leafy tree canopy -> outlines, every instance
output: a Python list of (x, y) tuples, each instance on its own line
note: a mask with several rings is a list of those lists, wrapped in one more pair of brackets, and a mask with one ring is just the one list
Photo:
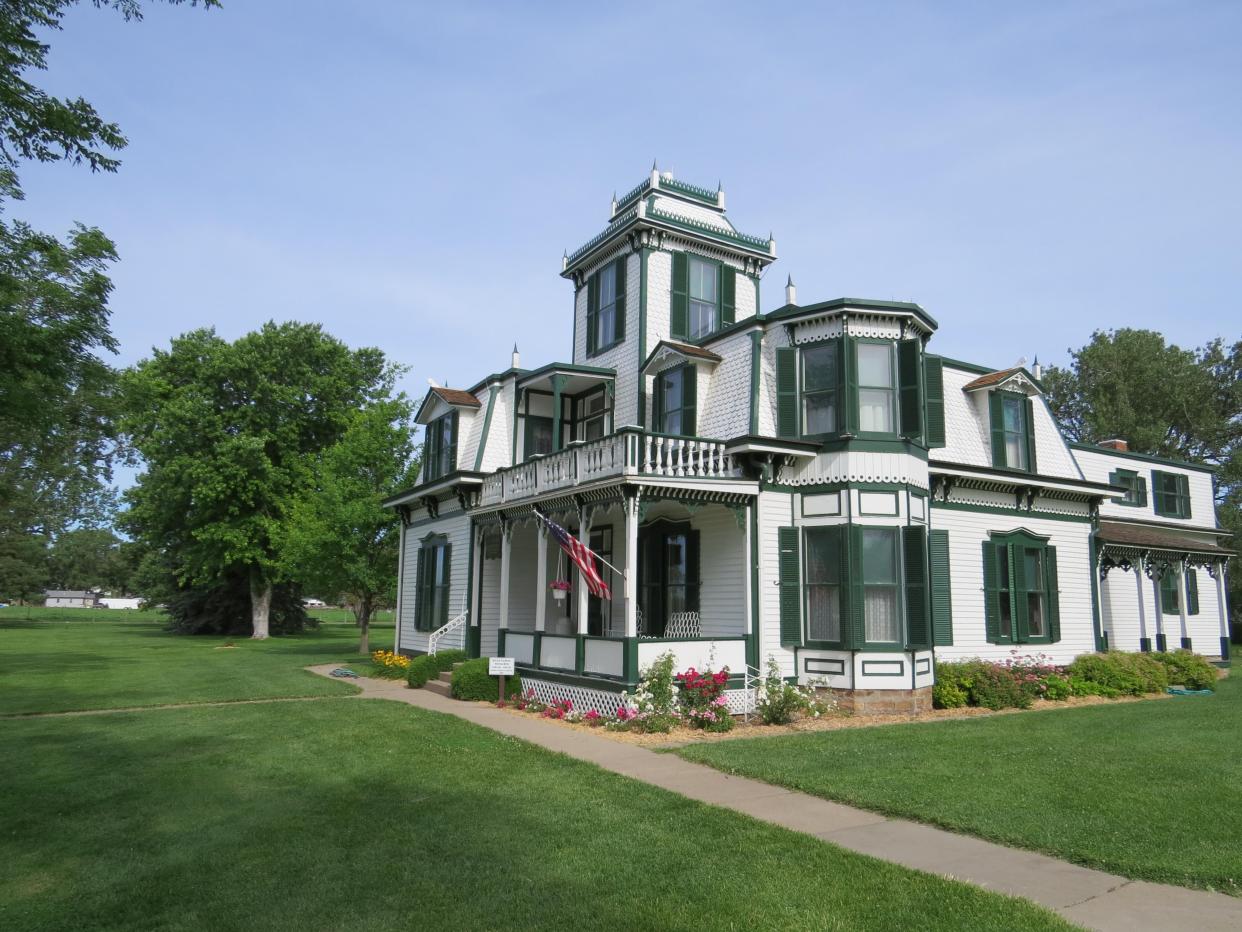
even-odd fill
[(147, 466), (127, 496), (126, 524), (138, 538), (173, 561), (174, 574), (182, 584), (213, 583), (241, 567), (249, 576), (252, 592), (255, 637), (266, 637), (267, 605), (282, 569), (276, 544), (276, 533), (300, 495), (315, 484), (314, 462), (344, 435), (358, 409), (391, 396), (396, 372), (375, 348), (352, 350), (314, 324), (270, 323), (230, 344), (209, 328), (185, 334), (123, 374), (124, 429)]

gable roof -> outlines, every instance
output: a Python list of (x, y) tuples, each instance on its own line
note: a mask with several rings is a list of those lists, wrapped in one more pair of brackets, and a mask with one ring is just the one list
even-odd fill
[(660, 340), (653, 349), (641, 367), (640, 372), (645, 373), (650, 366), (661, 357), (672, 355), (680, 356), (695, 361), (701, 361), (715, 364), (722, 361), (722, 357), (714, 352), (701, 347), (668, 340)]
[(1000, 384), (1016, 374), (1024, 372), (1019, 366), (1007, 369), (996, 371), (981, 376), (963, 386), (963, 391), (970, 391)]
[(481, 407), (481, 403), (475, 395), (467, 391), (438, 386), (431, 386), (428, 392), (419, 406), (414, 418), (416, 423), (423, 424), (423, 416), (434, 398), (438, 399), (455, 408), (468, 408), (477, 409)]

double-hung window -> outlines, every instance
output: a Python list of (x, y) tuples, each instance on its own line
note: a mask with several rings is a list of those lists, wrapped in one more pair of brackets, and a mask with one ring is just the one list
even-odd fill
[(691, 436), (695, 434), (695, 417), (697, 386), (697, 371), (691, 363), (660, 372), (656, 377), (655, 394), (655, 428), (657, 432), (676, 435)]
[(859, 432), (891, 434), (896, 431), (896, 369), (893, 358), (894, 352), (892, 343), (859, 343), (857, 346), (858, 395), (859, 401)]
[(689, 260), (689, 306), (688, 335), (690, 339), (695, 340), (705, 337), (717, 329), (718, 303), (718, 265), (690, 255)]
[(1027, 431), (1024, 421), (1026, 412), (1024, 399), (1008, 395), (1002, 397), (1004, 442), (1006, 465), (1010, 468), (1025, 470), (1027, 466), (1026, 435)]
[(837, 433), (839, 344), (834, 341), (811, 345), (802, 350), (801, 394), (802, 406), (802, 436), (810, 436)]
[(841, 618), (841, 527), (811, 527), (805, 531), (806, 555), (806, 588), (807, 638), (813, 641), (838, 643), (842, 641)]
[(439, 479), (454, 470), (456, 457), (456, 437), (457, 419), (456, 412), (451, 412), (432, 421), (426, 428), (423, 470), (427, 480)]
[(898, 586), (897, 528), (862, 528), (862, 562), (864, 597), (864, 624), (865, 638), (868, 643), (895, 643), (902, 641), (902, 626), (899, 610)]
[(623, 256), (603, 266), (591, 276), (587, 283), (587, 321), (586, 332), (587, 354), (591, 356), (611, 347), (625, 338), (625, 288), (626, 260)]
[(1023, 531), (995, 536), (983, 543), (984, 567), (985, 615), (988, 642), (1001, 644), (1047, 643), (1059, 641), (1059, 595), (1057, 585), (1056, 549)]
[(609, 346), (615, 341), (616, 321), (617, 279), (617, 265), (609, 264), (600, 270), (598, 284), (598, 299), (599, 305), (596, 322), (596, 346), (601, 348)]
[(1184, 519), (1191, 518), (1191, 509), (1188, 477), (1184, 474), (1152, 470), (1152, 487), (1154, 510), (1157, 515)]
[(449, 594), (451, 573), (451, 546), (443, 536), (429, 536), (422, 541), (418, 554), (416, 577), (416, 630), (432, 631), (446, 624), (448, 620)]
[(992, 391), (988, 398), (993, 466), (1034, 473), (1036, 469), (1033, 403), (1029, 397), (1019, 393), (1004, 391)]

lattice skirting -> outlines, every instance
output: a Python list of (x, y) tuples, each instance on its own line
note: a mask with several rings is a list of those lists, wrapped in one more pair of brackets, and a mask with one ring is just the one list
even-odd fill
[[(522, 680), (523, 692), (534, 690), (535, 698), (546, 704), (569, 699), (575, 709), (584, 712), (594, 709), (606, 716), (615, 715), (622, 703), (622, 693), (533, 678), (523, 675)], [(753, 694), (737, 688), (724, 693), (731, 714), (740, 715), (753, 710)]]

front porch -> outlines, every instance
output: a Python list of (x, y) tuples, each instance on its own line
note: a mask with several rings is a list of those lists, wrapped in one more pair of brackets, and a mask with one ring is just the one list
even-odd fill
[[(596, 566), (612, 593), (612, 600), (591, 597), (582, 576), (528, 507), (475, 517), (474, 603), (468, 638), (473, 654), (513, 657), (524, 675), (617, 693), (637, 683), (640, 671), (666, 650), (675, 654), (678, 670), (727, 667), (740, 677), (758, 654), (753, 634), (749, 551), (753, 517), (747, 498), (733, 493), (697, 492), (616, 487), (611, 497), (589, 502), (555, 499), (538, 503), (542, 511), (609, 563)], [(570, 584), (565, 599), (556, 599), (551, 584), (557, 580)]]

